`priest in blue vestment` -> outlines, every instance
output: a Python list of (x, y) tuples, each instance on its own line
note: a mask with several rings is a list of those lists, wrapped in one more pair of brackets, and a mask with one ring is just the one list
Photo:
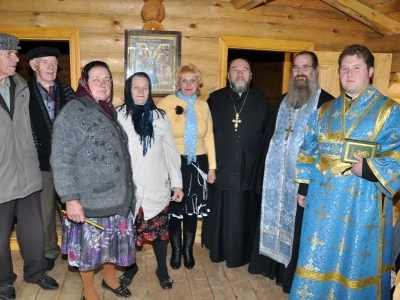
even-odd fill
[(297, 196), (299, 184), (294, 182), (295, 166), (299, 150), (304, 138), (308, 118), (319, 106), (335, 98), (318, 86), (318, 74), (319, 70), (318, 59), (315, 53), (308, 51), (302, 51), (296, 55), (294, 59), (288, 93), (283, 95), (279, 107), (275, 112), (264, 135), (262, 145), (257, 160), (255, 171), (253, 175), (252, 184), (254, 191), (262, 197), (261, 213), (258, 219), (258, 225), (248, 270), (251, 274), (260, 274), (271, 279), (276, 279), (276, 284), (282, 286), (284, 293), (289, 293), (292, 283), (297, 262), (303, 213), (304, 209), (297, 204)]
[[(366, 47), (361, 45), (353, 45), (346, 48), (339, 57), (339, 70), (340, 80), (344, 93), (334, 101), (326, 103), (309, 117), (305, 138), (298, 157), (295, 180), (307, 189), (298, 195), (298, 203), (305, 207), (297, 267), (289, 299), (364, 299), (390, 299), (391, 246), (392, 242), (392, 197), (400, 187), (399, 171), (400, 167), (400, 105), (370, 85), (370, 79), (374, 72), (374, 57)], [(355, 162), (349, 163), (342, 159), (345, 139), (351, 139), (359, 145), (365, 146), (372, 142), (377, 145), (375, 154), (371, 152), (352, 152)]]

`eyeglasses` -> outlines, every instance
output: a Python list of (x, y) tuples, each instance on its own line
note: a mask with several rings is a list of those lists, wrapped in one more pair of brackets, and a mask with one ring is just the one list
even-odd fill
[(303, 71), (307, 71), (308, 69), (314, 67), (311, 65), (303, 65), (301, 66), (295, 65), (292, 67), (292, 71), (297, 72), (300, 70)]

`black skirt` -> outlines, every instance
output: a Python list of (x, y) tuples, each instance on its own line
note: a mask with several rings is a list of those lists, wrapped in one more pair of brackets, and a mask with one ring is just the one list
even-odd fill
[(210, 197), (209, 199), (211, 211), (208, 218), (204, 218), (202, 225), (202, 244), (210, 250), (210, 258), (212, 262), (217, 263), (226, 260), (226, 266), (231, 268), (243, 266), (249, 262), (251, 253), (260, 205), (260, 197), (252, 191), (248, 190), (237, 192), (222, 190), (210, 185)]
[(181, 218), (186, 214), (193, 215), (191, 214), (196, 214), (198, 218), (201, 218), (208, 215), (209, 210), (207, 197), (207, 185), (208, 163), (208, 159), (206, 154), (202, 155), (197, 155), (196, 162), (189, 165), (188, 166), (186, 156), (181, 156), (181, 167), (184, 197), (181, 203), (171, 201), (169, 207), (169, 214), (174, 217)]

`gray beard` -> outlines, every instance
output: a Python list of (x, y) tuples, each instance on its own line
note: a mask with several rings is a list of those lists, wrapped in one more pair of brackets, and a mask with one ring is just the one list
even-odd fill
[(239, 94), (240, 94), (248, 90), (249, 86), (249, 82), (244, 83), (243, 85), (239, 85), (234, 82), (230, 82), (231, 89), (235, 92)]
[(289, 85), (289, 89), (287, 93), (286, 99), (286, 103), (293, 108), (296, 109), (303, 107), (307, 102), (311, 100), (312, 97), (318, 88), (317, 76), (315, 75), (303, 82), (297, 82), (293, 76), (291, 77)]

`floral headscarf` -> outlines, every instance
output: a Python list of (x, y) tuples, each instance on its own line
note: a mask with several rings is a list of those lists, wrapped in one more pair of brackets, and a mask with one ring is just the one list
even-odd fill
[[(88, 96), (100, 105), (105, 112), (113, 118), (115, 118), (114, 114), (111, 108), (111, 101), (113, 94), (113, 84), (112, 75), (107, 64), (101, 61), (92, 61), (84, 66), (82, 70), (80, 79), (79, 79), (77, 91), (76, 90), (75, 95), (78, 99), (78, 97)], [(110, 94), (105, 101), (99, 101), (94, 98), (88, 84), (89, 75), (89, 71), (95, 67), (102, 67), (108, 70), (110, 75), (111, 83), (111, 90)]]

